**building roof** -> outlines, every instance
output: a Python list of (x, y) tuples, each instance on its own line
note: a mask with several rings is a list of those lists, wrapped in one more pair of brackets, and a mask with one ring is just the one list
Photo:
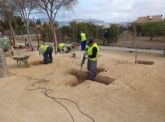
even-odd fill
[(135, 22), (139, 23), (152, 22), (162, 21), (163, 20), (162, 15), (155, 15), (153, 16), (149, 16), (139, 17)]

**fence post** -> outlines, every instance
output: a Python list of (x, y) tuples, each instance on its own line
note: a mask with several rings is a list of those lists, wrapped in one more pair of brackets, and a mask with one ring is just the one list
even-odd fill
[(0, 50), (0, 79), (2, 77), (6, 77), (7, 75), (7, 66), (5, 56), (3, 51), (1, 47)]

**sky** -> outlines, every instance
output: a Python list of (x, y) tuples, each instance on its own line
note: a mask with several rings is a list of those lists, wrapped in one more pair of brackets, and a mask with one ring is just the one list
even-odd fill
[(127, 22), (132, 21), (136, 19), (140, 16), (157, 15), (163, 14), (161, 15), (165, 16), (165, 0), (79, 0), (78, 4), (70, 11), (62, 11), (58, 14), (57, 19), (60, 20), (64, 20), (69, 19), (67, 20), (78, 19), (93, 19), (102, 20), (106, 22)]
[(156, 15), (160, 15), (162, 14), (165, 18), (165, 0), (78, 0), (78, 4), (70, 11), (60, 11), (57, 16), (57, 20), (62, 21), (70, 21), (74, 19), (93, 19), (102, 20), (102, 21), (115, 23), (122, 22), (129, 22), (134, 20), (141, 16)]

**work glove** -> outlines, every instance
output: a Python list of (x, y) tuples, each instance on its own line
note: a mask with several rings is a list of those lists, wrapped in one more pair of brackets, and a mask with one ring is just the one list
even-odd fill
[(85, 55), (85, 59), (88, 59), (88, 55)]

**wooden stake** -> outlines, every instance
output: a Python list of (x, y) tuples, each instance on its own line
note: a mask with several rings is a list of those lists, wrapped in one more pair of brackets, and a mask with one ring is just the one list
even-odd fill
[(135, 49), (135, 65), (137, 62), (137, 49)]
[(137, 62), (137, 57), (138, 53), (137, 55), (137, 49), (135, 45), (136, 33), (136, 25), (137, 24), (133, 23), (132, 28), (132, 48), (136, 49), (135, 50), (135, 65)]

